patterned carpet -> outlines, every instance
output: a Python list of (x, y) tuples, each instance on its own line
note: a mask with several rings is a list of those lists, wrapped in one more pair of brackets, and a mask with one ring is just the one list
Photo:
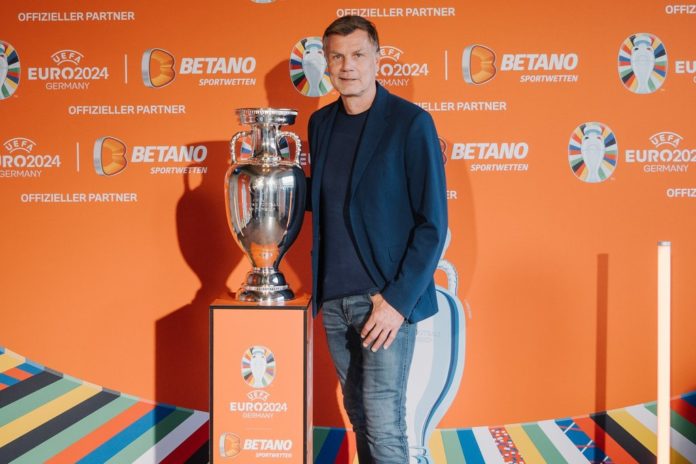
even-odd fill
[[(0, 463), (153, 463), (208, 462), (208, 413), (155, 403), (103, 388), (52, 370), (8, 350), (0, 347)], [(435, 430), (429, 447), (436, 464), (508, 463), (656, 463), (656, 407), (654, 402), (578, 417), (499, 426)], [(696, 463), (696, 391), (675, 397), (672, 402), (671, 463)], [(320, 464), (331, 463), (356, 464), (353, 435), (344, 430), (316, 427), (314, 431), (314, 462)]]

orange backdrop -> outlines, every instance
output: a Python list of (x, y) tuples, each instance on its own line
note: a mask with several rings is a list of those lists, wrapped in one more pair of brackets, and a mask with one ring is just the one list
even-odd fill
[[(656, 242), (671, 239), (673, 252), (673, 394), (696, 389), (695, 323), (696, 225), (696, 60), (694, 4), (657, 2), (520, 2), (280, 0), (267, 4), (238, 0), (202, 2), (44, 2), (32, 1), (4, 4), (0, 33), (8, 64), (0, 102), (0, 207), (4, 218), (1, 236), (0, 344), (56, 369), (114, 389), (183, 406), (208, 409), (208, 304), (225, 291), (237, 289), (249, 264), (230, 236), (224, 212), (223, 181), (228, 162), (228, 139), (240, 129), (234, 108), (261, 106), (297, 108), (299, 117), (293, 129), (304, 141), (310, 112), (338, 97), (333, 90), (319, 97), (304, 96), (291, 81), (291, 53), (301, 39), (318, 36), (335, 17), (351, 13), (368, 15), (378, 26), (384, 51), (380, 79), (389, 90), (430, 109), (442, 138), (448, 181), (452, 243), (445, 256), (459, 272), (459, 297), (468, 307), (465, 371), (459, 393), (440, 427), (461, 427), (574, 415), (653, 400), (656, 396)], [(315, 326), (315, 425), (342, 426), (335, 379), (319, 323)], [(309, 220), (299, 238), (281, 266), (296, 292), (310, 291)], [(570, 137), (588, 135), (597, 127), (606, 149), (599, 182), (587, 182), (590, 168), (581, 161)], [(103, 137), (117, 138), (125, 149), (126, 168), (114, 175), (100, 175), (94, 165), (95, 143)], [(630, 66), (640, 47), (649, 47), (655, 62), (647, 78)], [(197, 162), (173, 158), (157, 161), (173, 147), (206, 155)], [(164, 62), (142, 61), (151, 49), (163, 50)], [(107, 150), (98, 161), (123, 160)], [(646, 80), (648, 90), (640, 94), (639, 79)], [(143, 153), (154, 153), (152, 161), (142, 161)]]

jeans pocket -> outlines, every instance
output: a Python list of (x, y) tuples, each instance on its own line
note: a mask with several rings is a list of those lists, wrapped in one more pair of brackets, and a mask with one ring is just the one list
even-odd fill
[(372, 300), (369, 294), (365, 293), (349, 297), (348, 306), (348, 310), (350, 314), (350, 319), (357, 330), (361, 330), (363, 325), (367, 320), (372, 312), (373, 306)]

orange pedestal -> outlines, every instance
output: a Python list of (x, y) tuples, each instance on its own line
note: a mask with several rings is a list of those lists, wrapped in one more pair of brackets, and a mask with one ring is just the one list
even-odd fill
[(210, 307), (210, 329), (211, 421), (210, 454), (212, 463), (235, 462), (274, 462), (303, 464), (312, 462), (312, 395), (311, 391), (312, 339), (312, 319), (309, 296), (304, 296), (280, 305), (276, 304), (263, 305), (223, 299), (216, 300)]

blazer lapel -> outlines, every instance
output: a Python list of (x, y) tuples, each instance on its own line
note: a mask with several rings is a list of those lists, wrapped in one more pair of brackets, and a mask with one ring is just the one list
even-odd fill
[(374, 155), (379, 142), (386, 130), (388, 113), (386, 102), (387, 104), (388, 93), (382, 86), (377, 83), (377, 92), (372, 106), (369, 111), (354, 163), (353, 172), (351, 178), (351, 186), (350, 197), (353, 197), (362, 176), (370, 161)]

